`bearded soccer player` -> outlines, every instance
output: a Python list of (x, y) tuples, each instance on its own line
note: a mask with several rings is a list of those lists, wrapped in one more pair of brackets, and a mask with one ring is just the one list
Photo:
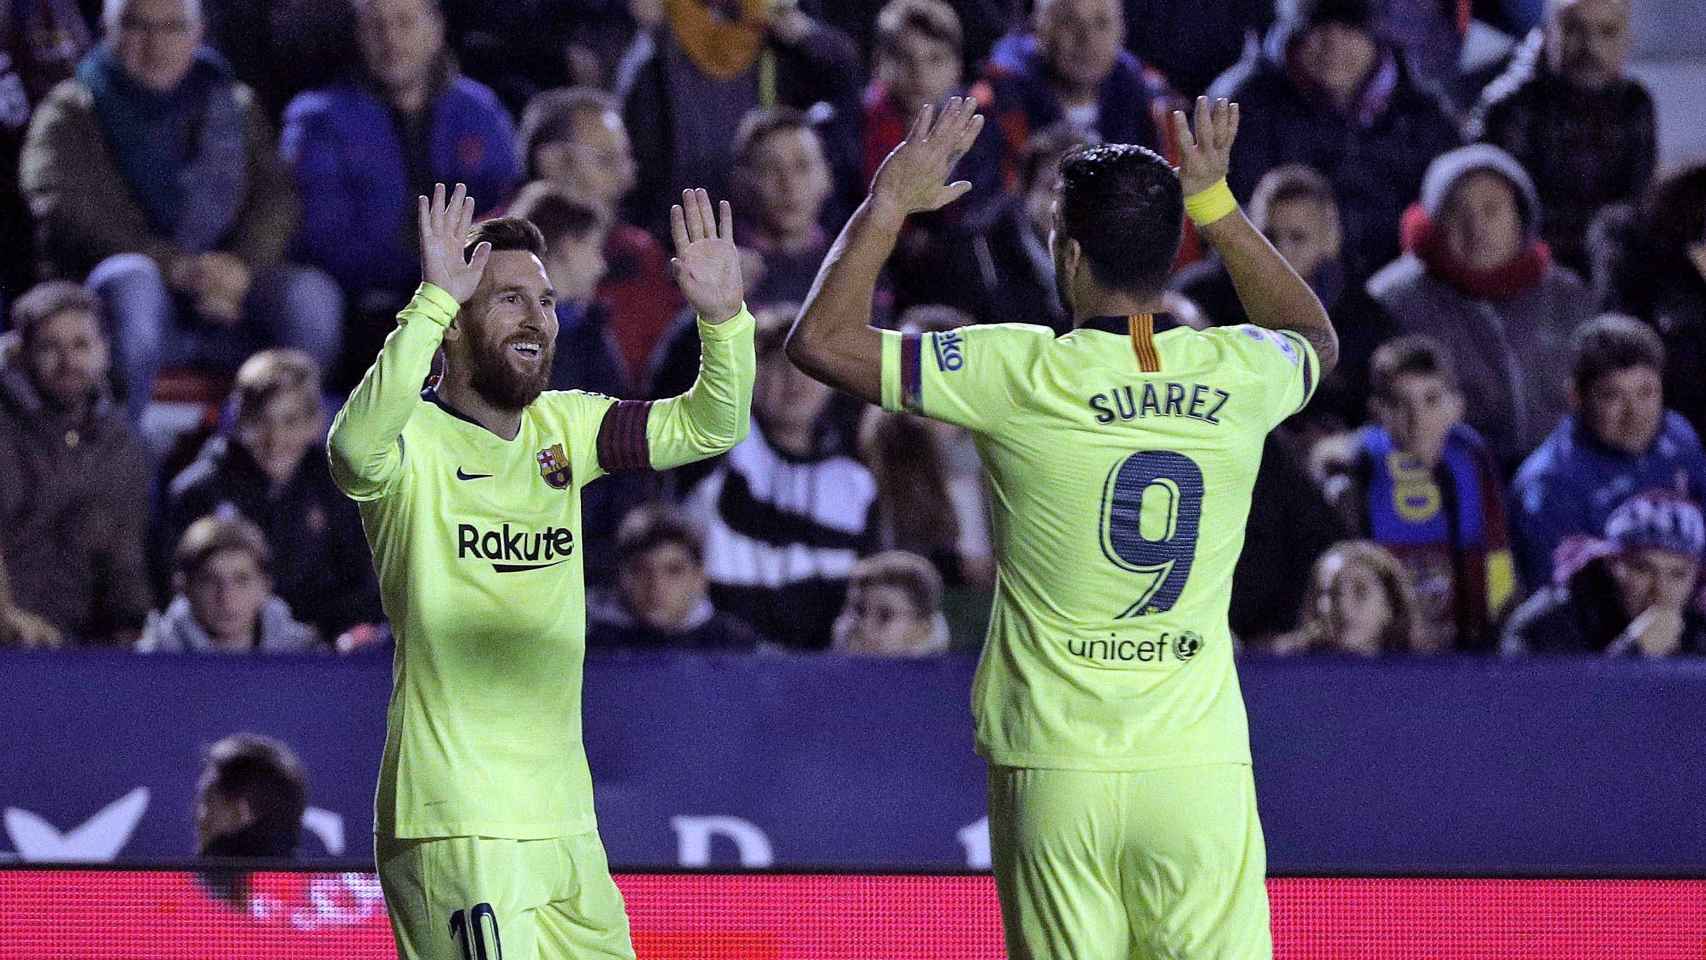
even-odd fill
[[(504, 217), (473, 225), (474, 202), (459, 184), (447, 201), (443, 184), (418, 203), (423, 282), (372, 366), (333, 423), (328, 447), (336, 481), (359, 505), (396, 639), (393, 686), (375, 809), (376, 861), (400, 956), (408, 958), (634, 957), (625, 911), (596, 831), (590, 777), (582, 743), (580, 695), (585, 626), (580, 490), (609, 471), (669, 468), (724, 452), (746, 435), (754, 373), (753, 318), (746, 309), (729, 204), (715, 211), (704, 191), (687, 191), (672, 213), (678, 285), (698, 314), (703, 359), (697, 381), (685, 394), (652, 404), (577, 392), (545, 392), (558, 325), (540, 232), (528, 221)], [(442, 350), (445, 370), (436, 387), (421, 391), (434, 355)]]
[[(951, 100), (933, 125), (928, 107), (874, 177), (871, 193), (832, 248), (789, 340), (789, 355), (813, 376), (872, 402), (965, 426), (973, 432), (992, 495), (998, 574), (993, 613), (973, 692), (976, 744), (987, 761), (992, 856), (1009, 954), (1014, 958), (1160, 957), (1241, 960), (1271, 957), (1264, 848), (1251, 773), (1247, 720), (1233, 664), (1228, 599), (1265, 434), (1304, 404), (1337, 355), (1336, 338), (1318, 299), (1237, 208), (1224, 180), (1238, 117), (1236, 104), (1197, 101), (1194, 136), (1182, 111), (1173, 117), (1182, 150), (1179, 171), (1141, 146), (1109, 145), (1076, 150), (1060, 162), (1050, 242), (1057, 287), (1075, 330), (1056, 339), (1040, 317), (919, 335), (877, 330), (868, 324), (873, 283), (907, 215), (939, 208), (970, 189), (970, 183), (943, 183), (982, 125), (971, 100)], [(1196, 331), (1158, 312), (1186, 213), (1221, 254), (1254, 325)]]

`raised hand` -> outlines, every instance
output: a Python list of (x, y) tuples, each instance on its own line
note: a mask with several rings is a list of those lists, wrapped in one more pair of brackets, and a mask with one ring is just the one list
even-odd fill
[(447, 201), (445, 184), (438, 183), (430, 200), (424, 196), (418, 197), (419, 235), (423, 280), (444, 290), (464, 305), (473, 295), (478, 286), (491, 252), (490, 244), (482, 242), (474, 251), (470, 260), (464, 260), (463, 248), (474, 219), (475, 201), (467, 196), (465, 185), (458, 183)]
[(683, 190), (682, 202), (671, 207), (671, 224), (675, 253), (670, 265), (683, 295), (700, 317), (713, 324), (725, 322), (740, 311), (744, 298), (741, 268), (741, 253), (733, 241), (732, 208), (725, 199), (714, 212), (707, 190)]
[(897, 145), (883, 161), (874, 177), (871, 192), (872, 199), (904, 215), (937, 210), (968, 192), (973, 187), (969, 181), (945, 182), (959, 160), (973, 144), (985, 120), (977, 111), (977, 102), (971, 97), (954, 97), (949, 100), (939, 117), (932, 122), (933, 106), (927, 105), (921, 108), (906, 138)]
[(1179, 147), (1179, 174), (1184, 195), (1189, 196), (1211, 187), (1227, 176), (1232, 145), (1236, 136), (1239, 119), (1239, 105), (1222, 97), (1211, 103), (1208, 97), (1198, 97), (1195, 104), (1195, 136), (1183, 110), (1173, 111), (1172, 118)]

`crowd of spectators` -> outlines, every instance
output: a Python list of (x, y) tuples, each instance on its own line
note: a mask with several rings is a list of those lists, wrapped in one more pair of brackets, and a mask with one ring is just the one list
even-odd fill
[[(412, 198), (461, 181), (485, 213), (524, 215), (542, 229), (561, 322), (550, 386), (648, 399), (680, 392), (696, 374), (699, 346), (664, 253), (669, 199), (691, 183), (733, 200), (759, 351), (751, 435), (721, 459), (655, 476), (607, 477), (584, 495), (589, 648), (923, 655), (976, 645), (998, 571), (972, 436), (930, 421), (865, 409), (796, 370), (780, 343), (833, 238), (918, 107), (969, 93), (990, 119), (958, 170), (974, 187), (958, 205), (909, 222), (877, 292), (877, 322), (910, 331), (1014, 321), (1068, 331), (1048, 251), (1055, 164), (1076, 145), (1119, 140), (1173, 153), (1169, 112), (1203, 91), (1238, 99), (1244, 115), (1229, 182), (1256, 224), (1318, 294), (1336, 322), (1344, 358), (1309, 405), (1267, 440), (1230, 617), (1246, 652), (1706, 654), (1700, 575), (1706, 491), (1706, 166), (1660, 167), (1654, 100), (1629, 71), (1631, 0), (887, 0), (520, 0), (492, 5), (449, 0), (13, 0), (0, 19), (0, 228), (13, 243), (0, 282), (0, 647), (122, 646), (160, 654), (381, 650), (389, 640), (357, 514), (331, 483), (323, 449), (326, 425), (419, 281)], [(1187, 236), (1169, 298), (1174, 314), (1197, 327), (1246, 322), (1224, 265)], [(1471, 18), (1510, 36), (1509, 52), (1480, 70), (1460, 66)]]

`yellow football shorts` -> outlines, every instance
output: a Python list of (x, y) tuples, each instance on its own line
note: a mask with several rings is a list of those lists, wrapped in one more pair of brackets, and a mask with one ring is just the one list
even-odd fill
[(1265, 882), (1266, 856), (1249, 765), (1221, 764), (1138, 772), (1096, 772), (990, 766), (989, 799), (991, 851), (1009, 957), (1019, 960), (1125, 960), (1270, 960), (1273, 953)]
[(464, 836), (414, 840), (376, 837), (377, 868), (401, 960), (562, 960), (588, 958), (635, 958), (623, 899), (610, 874), (599, 835), (593, 832), (537, 841)]

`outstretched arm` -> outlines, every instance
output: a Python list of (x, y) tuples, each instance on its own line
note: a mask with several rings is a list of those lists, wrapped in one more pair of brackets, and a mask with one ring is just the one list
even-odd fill
[(478, 285), (490, 253), (490, 244), (481, 243), (468, 262), (463, 260), (462, 245), (474, 218), (475, 203), (460, 183), (447, 202), (444, 184), (438, 184), (431, 202), (424, 196), (417, 199), (423, 282), (411, 303), (399, 314), (397, 327), (387, 338), (379, 356), (335, 418), (327, 442), (332, 475), (343, 493), (356, 500), (370, 500), (384, 495), (402, 471), (402, 432), (419, 401), (419, 392), (446, 329)]
[(1317, 354), (1322, 377), (1337, 364), (1338, 340), (1324, 307), (1308, 285), (1237, 207), (1225, 183), (1231, 149), (1238, 128), (1239, 106), (1222, 98), (1212, 104), (1207, 97), (1198, 97), (1195, 108), (1195, 136), (1183, 111), (1174, 111), (1173, 120), (1181, 154), (1179, 172), (1187, 207), (1201, 234), (1221, 256), (1251, 323), (1271, 329), (1293, 331), (1308, 341)]
[(905, 218), (913, 213), (939, 209), (972, 189), (968, 180), (943, 185), (954, 166), (975, 139), (984, 122), (971, 98), (952, 98), (933, 125), (931, 106), (922, 108), (905, 140), (895, 147), (876, 172), (869, 197), (859, 207), (830, 250), (786, 343), (789, 359), (814, 378), (874, 404), (881, 401), (882, 337), (870, 324), (871, 302), (879, 272), (891, 253)]
[(600, 429), (598, 444), (600, 465), (604, 470), (666, 469), (721, 454), (747, 436), (755, 371), (753, 317), (744, 304), (739, 252), (733, 241), (733, 214), (727, 200), (714, 209), (706, 190), (683, 190), (682, 202), (670, 210), (675, 256), (670, 263), (683, 295), (697, 313), (702, 365), (693, 386), (680, 395), (656, 402), (620, 401), (609, 408)]

